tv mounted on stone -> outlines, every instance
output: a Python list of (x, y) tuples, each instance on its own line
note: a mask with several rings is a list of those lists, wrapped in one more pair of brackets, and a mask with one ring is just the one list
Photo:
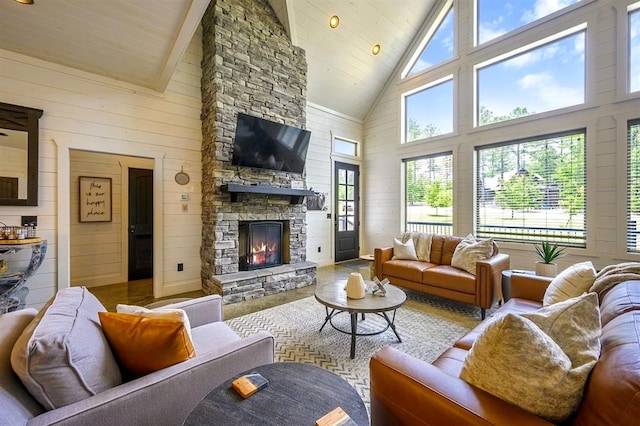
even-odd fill
[(237, 119), (232, 164), (237, 166), (280, 171), (300, 174), (303, 173), (311, 133), (305, 130), (245, 114), (239, 113)]

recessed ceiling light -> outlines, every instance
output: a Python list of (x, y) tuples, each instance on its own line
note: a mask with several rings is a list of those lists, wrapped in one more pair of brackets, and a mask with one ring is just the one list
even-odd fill
[(330, 27), (336, 29), (334, 28), (338, 27), (340, 20), (338, 16), (336, 15), (334, 15), (330, 17), (329, 21), (329, 25)]
[(14, 0), (17, 2), (22, 4), (26, 4), (31, 5), (29, 4), (34, 4), (34, 0)]
[(381, 46), (378, 44), (377, 44), (373, 46), (372, 51), (373, 55), (377, 55), (379, 54), (381, 50)]

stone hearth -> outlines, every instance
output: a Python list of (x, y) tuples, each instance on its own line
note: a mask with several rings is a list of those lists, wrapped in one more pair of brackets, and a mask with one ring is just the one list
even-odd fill
[[(306, 128), (306, 103), (307, 67), (304, 50), (292, 45), (284, 29), (266, 0), (217, 0), (212, 2), (203, 18), (202, 113), (203, 144), (202, 149), (203, 173), (202, 186), (203, 232), (201, 253), (203, 290), (209, 294), (221, 294), (225, 304), (310, 285), (316, 283), (316, 265), (306, 261), (306, 207), (302, 204), (291, 204), (291, 196), (274, 194), (248, 194), (238, 199), (222, 189), (231, 184), (251, 185), (256, 184), (267, 184), (277, 188), (290, 188), (292, 180), (304, 180), (304, 176), (285, 172), (241, 168), (231, 165), (231, 161), (237, 116), (240, 112), (300, 128)], [(289, 221), (288, 260), (284, 265), (239, 273), (238, 222), (255, 220)]]

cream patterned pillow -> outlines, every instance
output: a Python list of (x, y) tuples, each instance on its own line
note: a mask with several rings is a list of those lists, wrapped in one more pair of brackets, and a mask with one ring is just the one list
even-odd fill
[(418, 260), (414, 244), (412, 239), (410, 238), (404, 243), (398, 239), (394, 237), (394, 247), (393, 252), (394, 254), (392, 259)]
[(460, 376), (463, 380), (521, 408), (555, 423), (565, 421), (579, 406), (588, 376), (599, 358), (601, 329), (597, 297), (593, 292), (543, 308), (533, 313), (518, 315), (509, 313), (490, 323), (478, 337), (465, 358)]
[(596, 272), (591, 261), (586, 261), (580, 263), (574, 264), (563, 271), (552, 280), (545, 293), (543, 300), (543, 306), (547, 306), (559, 302), (578, 296), (588, 291), (595, 281), (596, 276)]
[(476, 262), (480, 260), (484, 260), (490, 257), (493, 252), (493, 239), (477, 240), (471, 233), (456, 246), (451, 262), (451, 265), (457, 268), (465, 270), (471, 274), (476, 275)]

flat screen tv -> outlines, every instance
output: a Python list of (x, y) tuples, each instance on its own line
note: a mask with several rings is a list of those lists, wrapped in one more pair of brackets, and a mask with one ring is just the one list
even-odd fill
[(301, 174), (304, 169), (310, 137), (309, 131), (241, 113), (238, 113), (232, 162), (233, 165), (255, 168), (276, 170)]

